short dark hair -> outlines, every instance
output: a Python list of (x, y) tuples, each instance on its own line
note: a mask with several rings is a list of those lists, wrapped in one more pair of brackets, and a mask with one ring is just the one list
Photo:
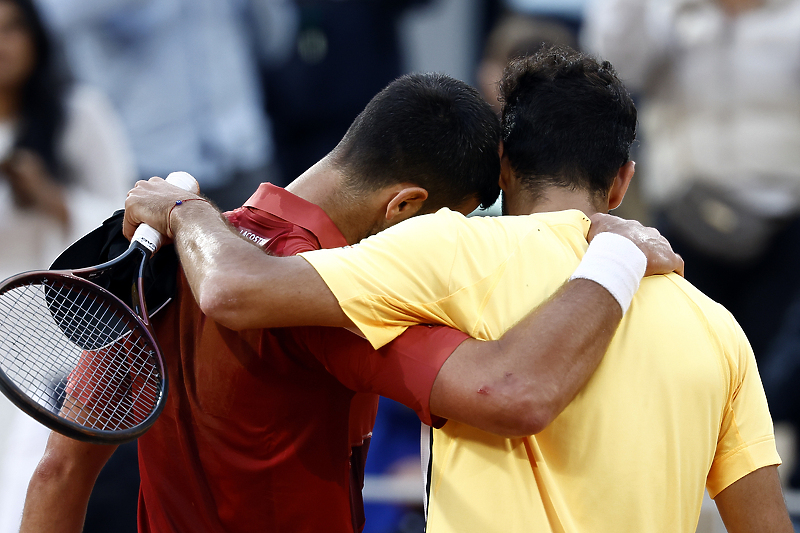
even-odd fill
[(360, 190), (376, 190), (396, 183), (410, 182), (426, 189), (428, 194), (423, 210), (432, 211), (444, 206), (457, 206), (474, 197), (485, 207), (492, 205), (499, 195), (500, 162), (498, 153), (500, 133), (499, 120), (487, 102), (482, 99), (477, 90), (465, 83), (443, 74), (407, 74), (395, 80), (373, 98), (354, 121), (332, 155), (335, 161), (350, 179), (350, 184)]
[(537, 196), (544, 187), (553, 185), (588, 190), (594, 198), (606, 196), (620, 167), (630, 159), (630, 146), (636, 138), (637, 112), (632, 99), (610, 64), (564, 46), (554, 46), (542, 50), (534, 55), (513, 60), (506, 67), (500, 86), (500, 98), (502, 106), (502, 134), (504, 150), (517, 177), (521, 179), (527, 191)]

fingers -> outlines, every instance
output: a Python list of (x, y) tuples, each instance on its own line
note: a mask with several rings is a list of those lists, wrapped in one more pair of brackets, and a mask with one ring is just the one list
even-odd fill
[(138, 180), (127, 194), (125, 202), (125, 211), (123, 219), (123, 235), (130, 241), (136, 229), (141, 222), (135, 216), (135, 205), (137, 193), (146, 182), (143, 180)]
[(632, 241), (645, 255), (647, 259), (647, 267), (645, 275), (663, 274), (675, 272), (683, 276), (685, 267), (683, 259), (673, 251), (669, 242), (657, 229), (645, 226), (634, 220), (628, 220), (602, 213), (597, 213), (590, 217), (592, 225), (587, 238), (590, 242), (593, 237), (602, 232), (609, 232), (618, 234)]
[(153, 177), (146, 181), (142, 180), (138, 181), (128, 193), (125, 203), (125, 215), (123, 223), (123, 233), (128, 239), (132, 237), (137, 227), (141, 224), (147, 224), (164, 236), (169, 236), (169, 213), (174, 206), (189, 199), (198, 198), (199, 188), (195, 179), (190, 175), (184, 172), (171, 173), (169, 178), (180, 187), (159, 177)]
[(123, 235), (130, 240), (138, 226), (144, 223), (149, 225), (163, 234), (167, 210), (174, 200), (170, 200), (170, 193), (173, 197), (176, 194), (168, 192), (164, 193), (163, 189), (168, 185), (161, 177), (152, 177), (148, 180), (139, 180), (128, 193), (125, 202), (125, 213), (123, 221)]
[(664, 237), (659, 235), (657, 239), (642, 243), (636, 243), (645, 254), (647, 258), (647, 267), (644, 275), (664, 274), (674, 272), (683, 275), (684, 267), (684, 263), (681, 257), (672, 250), (670, 244)]
[(646, 227), (636, 220), (627, 220), (616, 216), (603, 213), (596, 213), (590, 217), (591, 225), (587, 238), (590, 243), (596, 234), (604, 232), (616, 233), (632, 240), (630, 237), (636, 233), (641, 240), (643, 234), (651, 230), (658, 233), (656, 229)]

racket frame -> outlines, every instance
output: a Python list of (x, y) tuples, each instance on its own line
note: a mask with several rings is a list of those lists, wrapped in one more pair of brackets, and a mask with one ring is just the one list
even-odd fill
[[(144, 269), (152, 253), (150, 248), (135, 240), (123, 254), (107, 262), (94, 266), (71, 270), (30, 271), (15, 275), (2, 282), (0, 291), (5, 292), (11, 286), (21, 286), (20, 281), (37, 278), (53, 279), (66, 278), (102, 295), (124, 311), (138, 324), (155, 350), (156, 365), (162, 377), (160, 390), (154, 408), (141, 423), (129, 428), (116, 430), (109, 430), (89, 428), (52, 412), (31, 399), (16, 386), (0, 366), (0, 390), (9, 400), (26, 413), (50, 429), (71, 438), (82, 441), (100, 444), (120, 444), (137, 439), (154, 423), (164, 408), (168, 392), (168, 376), (160, 348), (151, 325), (144, 296), (143, 277)], [(91, 281), (97, 278), (104, 272), (130, 260), (136, 254), (141, 254), (134, 281), (131, 288), (131, 298), (134, 310), (113, 293)]]

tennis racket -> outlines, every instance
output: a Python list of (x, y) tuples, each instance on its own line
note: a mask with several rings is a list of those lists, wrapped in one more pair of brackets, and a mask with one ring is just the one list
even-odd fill
[[(149, 226), (141, 225), (136, 231), (127, 250), (118, 257), (97, 266), (71, 270), (27, 272), (13, 276), (0, 283), (0, 390), (17, 406), (44, 425), (71, 438), (95, 443), (118, 444), (136, 439), (150, 427), (161, 412), (167, 397), (167, 376), (158, 344), (151, 327), (144, 297), (143, 274), (147, 262), (160, 246), (162, 236)], [(111, 278), (130, 279), (132, 309), (119, 298), (99, 285)], [(167, 181), (186, 190), (198, 191), (196, 180), (186, 172), (169, 174)]]

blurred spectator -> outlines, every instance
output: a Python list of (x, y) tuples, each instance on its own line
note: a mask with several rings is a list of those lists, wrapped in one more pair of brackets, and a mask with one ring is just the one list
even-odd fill
[[(0, 0), (0, 247), (0, 279), (25, 270), (46, 269), (54, 258), (71, 242), (93, 228), (123, 204), (127, 190), (135, 177), (133, 159), (119, 120), (105, 97), (89, 87), (71, 84), (31, 0)], [(0, 532), (17, 531), (27, 484), (43, 450), (48, 430), (25, 415), (0, 395), (0, 515)]]
[(510, 59), (535, 53), (542, 47), (557, 44), (577, 49), (577, 38), (573, 30), (566, 24), (556, 19), (510, 12), (501, 16), (489, 33), (484, 51), (477, 71), (478, 87), (485, 99), (499, 112), (499, 104), (497, 100), (497, 86), (506, 65)]
[(51, 45), (30, 0), (2, 0), (0, 26), (0, 239), (3, 245), (0, 273), (2, 278), (26, 269), (45, 268), (67, 244), (95, 226), (123, 203), (128, 188), (135, 175), (127, 141), (117, 118), (107, 100), (96, 91), (84, 86), (72, 86), (56, 60), (56, 48)]
[(342, 137), (352, 121), (374, 95), (404, 71), (398, 35), (397, 21), (409, 7), (424, 4), (430, 0), (295, 0), (297, 31), (295, 41), (288, 57), (281, 64), (267, 65), (263, 72), (268, 113), (272, 120), (276, 142), (276, 155), (283, 174), (291, 179), (298, 176), (330, 151)]
[[(800, 0), (592, 0), (587, 9), (583, 36), (585, 46), (612, 62), (630, 89), (639, 92), (643, 160), (637, 170), (657, 225), (687, 262), (687, 278), (734, 313), (746, 332), (765, 375), (777, 375), (766, 370), (772, 361), (771, 349), (792, 300), (800, 295), (800, 279), (795, 273), (800, 254), (800, 32)], [(774, 413), (792, 417), (797, 422), (799, 405), (780, 405), (781, 396), (766, 377), (764, 383)], [(800, 351), (794, 351), (790, 357), (800, 358)]]
[(196, 176), (203, 191), (223, 209), (239, 206), (262, 180), (282, 183), (270, 166), (273, 154), (269, 124), (264, 114), (258, 79), (255, 46), (249, 24), (252, 20), (249, 2), (244, 0), (38, 0), (49, 22), (62, 37), (69, 60), (77, 77), (101, 88), (110, 96), (129, 132), (137, 162), (139, 177), (164, 176), (173, 170), (184, 170)]

